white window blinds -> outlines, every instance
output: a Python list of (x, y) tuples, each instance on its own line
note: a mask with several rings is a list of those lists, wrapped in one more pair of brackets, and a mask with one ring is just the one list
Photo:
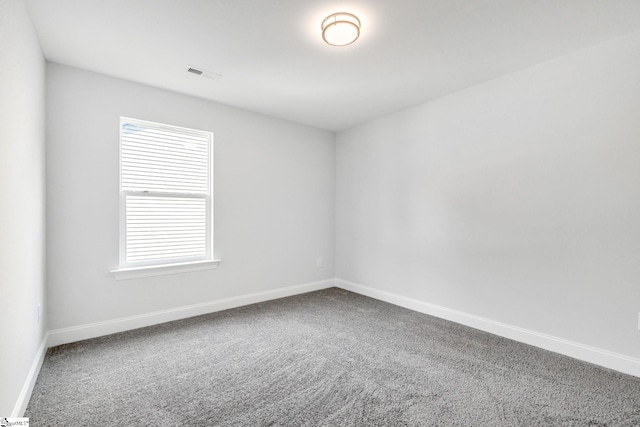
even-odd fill
[(122, 222), (121, 265), (125, 267), (164, 264), (212, 259), (211, 202), (211, 165), (212, 133), (122, 118), (121, 123), (121, 164)]

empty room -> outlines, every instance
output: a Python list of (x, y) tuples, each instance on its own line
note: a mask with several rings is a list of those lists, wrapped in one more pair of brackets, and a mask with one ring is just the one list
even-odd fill
[(640, 0), (0, 0), (0, 425), (129, 426), (640, 426)]

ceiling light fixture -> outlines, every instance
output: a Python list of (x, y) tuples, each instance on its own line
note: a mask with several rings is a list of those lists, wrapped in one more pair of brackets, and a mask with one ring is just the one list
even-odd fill
[(346, 46), (351, 44), (357, 40), (360, 34), (360, 28), (361, 24), (359, 19), (355, 15), (344, 12), (338, 12), (330, 15), (323, 20), (321, 25), (323, 41), (332, 46)]

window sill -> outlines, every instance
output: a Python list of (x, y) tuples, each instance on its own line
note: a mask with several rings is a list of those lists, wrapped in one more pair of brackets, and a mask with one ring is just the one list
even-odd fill
[(221, 261), (219, 260), (209, 260), (205, 261), (200, 261), (184, 263), (170, 264), (156, 266), (152, 266), (125, 268), (116, 269), (111, 271), (116, 280), (123, 280), (146, 277), (181, 273), (186, 272), (205, 270), (217, 268)]

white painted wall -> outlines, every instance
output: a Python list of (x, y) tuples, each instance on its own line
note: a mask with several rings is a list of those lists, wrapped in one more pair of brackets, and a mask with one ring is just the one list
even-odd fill
[(336, 276), (341, 279), (500, 322), (636, 358), (640, 357), (638, 314), (640, 306), (640, 33), (635, 33), (470, 88), (438, 100), (358, 126), (337, 134)]
[[(47, 273), (50, 330), (54, 330), (110, 320), (333, 278), (335, 175), (335, 139), (332, 133), (236, 109), (195, 98), (52, 63), (47, 63), (47, 176), (48, 212)], [(108, 271), (118, 266), (119, 116), (129, 117), (214, 132), (214, 173), (215, 257), (223, 260), (218, 269), (130, 280), (116, 281)], [(322, 257), (324, 268), (316, 269), (316, 260)], [(225, 84), (202, 79), (202, 85)]]
[(0, 0), (0, 306), (0, 417), (12, 415), (43, 338), (45, 330), (45, 321), (38, 323), (37, 305), (44, 302), (45, 193), (44, 176), (44, 95), (45, 65), (38, 41), (26, 9), (26, 2), (19, 0)]

